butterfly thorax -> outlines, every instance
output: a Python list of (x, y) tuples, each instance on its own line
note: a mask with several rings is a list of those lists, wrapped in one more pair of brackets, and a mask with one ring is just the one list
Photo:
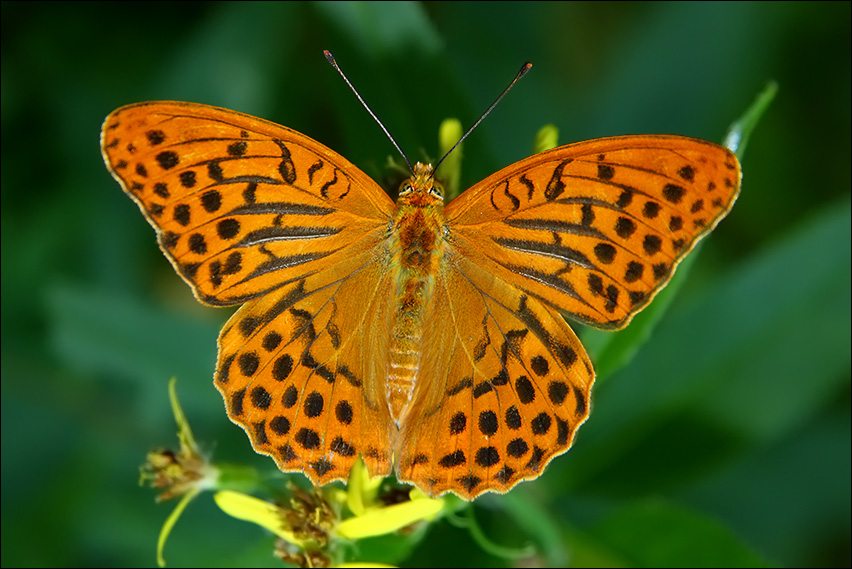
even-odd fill
[(391, 341), (389, 346), (387, 396), (392, 416), (399, 424), (410, 401), (419, 370), (424, 316), (432, 295), (435, 277), (443, 252), (441, 233), (444, 224), (443, 207), (443, 189), (433, 178), (431, 165), (416, 163), (414, 175), (401, 186), (395, 214), (392, 241), (393, 264), (395, 291)]

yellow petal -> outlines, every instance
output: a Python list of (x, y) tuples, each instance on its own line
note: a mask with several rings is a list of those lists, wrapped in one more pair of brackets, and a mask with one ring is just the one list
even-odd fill
[(444, 119), (439, 128), (439, 145), (441, 156), (445, 158), (440, 164), (437, 176), (444, 182), (445, 194), (445, 201), (449, 201), (460, 194), (460, 186), (461, 163), (463, 155), (461, 144), (450, 154), (444, 157), (446, 153), (450, 151), (463, 135), (462, 124), (458, 119)]
[(537, 132), (534, 143), (534, 153), (538, 153), (555, 148), (558, 144), (558, 128), (552, 124), (548, 124), (543, 127)]
[(252, 522), (263, 527), (289, 542), (301, 547), (305, 543), (296, 537), (292, 532), (287, 530), (280, 509), (273, 504), (248, 495), (233, 491), (225, 490), (215, 494), (214, 499), (217, 505), (227, 514), (238, 519)]
[(351, 469), (347, 485), (347, 504), (349, 508), (356, 516), (364, 514), (368, 508), (374, 505), (376, 495), (383, 479), (382, 477), (376, 477), (371, 479), (368, 470), (360, 456)]
[(417, 499), (411, 501), (382, 508), (370, 509), (363, 514), (343, 521), (338, 525), (336, 533), (342, 538), (354, 540), (391, 533), (420, 520), (431, 519), (440, 512), (444, 504), (443, 499)]

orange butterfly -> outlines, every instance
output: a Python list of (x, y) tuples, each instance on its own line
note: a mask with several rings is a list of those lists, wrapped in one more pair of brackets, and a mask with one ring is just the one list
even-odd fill
[(585, 350), (559, 312), (598, 328), (621, 329), (669, 281), (679, 261), (729, 212), (739, 192), (741, 174), (737, 158), (726, 148), (701, 140), (676, 136), (622, 136), (566, 145), (516, 162), (478, 183), (444, 208), (442, 187), (434, 180), (431, 166), (418, 163), (395, 204), (379, 185), (340, 155), (303, 134), (242, 113), (199, 104), (150, 101), (122, 107), (106, 117), (101, 137), (102, 154), (109, 169), (155, 229), (161, 249), (201, 302), (217, 306), (243, 304), (221, 331), (215, 384), (224, 397), (229, 417), (246, 431), (256, 452), (272, 456), (281, 470), (303, 472), (316, 484), (345, 479), (360, 455), (373, 476), (395, 475), (433, 496), (450, 491), (468, 500), (488, 491), (504, 493), (520, 481), (538, 477), (551, 459), (570, 448), (576, 430), (587, 419), (594, 370)]

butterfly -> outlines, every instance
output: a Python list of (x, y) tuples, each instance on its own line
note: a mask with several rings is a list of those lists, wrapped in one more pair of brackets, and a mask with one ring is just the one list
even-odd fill
[(395, 202), (372, 179), (336, 152), (297, 131), (235, 111), (185, 102), (144, 102), (119, 108), (106, 118), (100, 139), (105, 165), (155, 229), (160, 248), (200, 301), (213, 306), (242, 305), (221, 330), (214, 383), (224, 398), (229, 418), (245, 430), (256, 452), (271, 456), (283, 472), (302, 472), (316, 485), (345, 479), (359, 456), (373, 477), (391, 474), (434, 497), (450, 491), (467, 500), (489, 491), (504, 493), (521, 481), (538, 477), (553, 458), (569, 450), (577, 429), (589, 416), (594, 370), (587, 353), (560, 313), (597, 328), (620, 329), (667, 284), (679, 262), (730, 210), (739, 192), (741, 173), (737, 159), (727, 148), (702, 140), (670, 135), (620, 136), (566, 145), (528, 157), (489, 176), (446, 205), (431, 166), (417, 163)]

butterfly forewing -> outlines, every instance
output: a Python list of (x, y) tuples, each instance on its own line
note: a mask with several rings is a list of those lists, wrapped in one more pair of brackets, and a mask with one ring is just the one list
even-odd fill
[(134, 104), (117, 110), (107, 117), (102, 134), (102, 151), (109, 168), (156, 229), (161, 248), (201, 301), (215, 305), (238, 304), (268, 293), (285, 284), (333, 265), (369, 247), (383, 233), (393, 211), (393, 202), (370, 178), (331, 150), (295, 131), (246, 115), (209, 106), (174, 102)]
[(740, 172), (736, 158), (726, 148), (701, 140), (672, 136), (623, 136), (567, 145), (527, 158), (502, 170), (468, 190), (445, 209), (457, 248), (469, 257), (480, 251), (495, 274), (585, 323), (604, 328), (621, 328), (667, 283), (679, 261), (730, 210), (739, 192)]

